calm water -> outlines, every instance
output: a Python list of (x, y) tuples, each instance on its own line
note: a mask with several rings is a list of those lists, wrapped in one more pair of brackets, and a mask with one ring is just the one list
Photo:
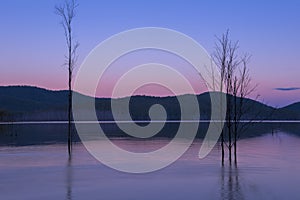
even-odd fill
[[(300, 183), (300, 137), (280, 131), (274, 134), (267, 134), (262, 136), (240, 140), (238, 152), (239, 158), (238, 167), (231, 166), (227, 163), (221, 168), (220, 161), (220, 150), (218, 146), (204, 159), (200, 160), (197, 155), (201, 144), (201, 139), (197, 139), (186, 153), (176, 162), (164, 169), (149, 174), (129, 174), (116, 171), (105, 166), (91, 157), (80, 143), (74, 145), (73, 160), (68, 162), (66, 144), (33, 145), (25, 146), (0, 146), (0, 199), (40, 199), (126, 199), (130, 200), (139, 199), (190, 199), (251, 199), (296, 199), (300, 199), (299, 187)], [(114, 142), (123, 148), (138, 152), (159, 148), (167, 143), (169, 139), (155, 139), (147, 141), (140, 141), (124, 138), (122, 139), (114, 139)]]

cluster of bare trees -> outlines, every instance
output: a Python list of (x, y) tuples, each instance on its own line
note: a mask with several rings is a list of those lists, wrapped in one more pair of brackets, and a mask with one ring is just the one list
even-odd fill
[(234, 150), (234, 162), (237, 163), (237, 141), (240, 136), (251, 122), (251, 120), (242, 123), (241, 120), (245, 119), (245, 114), (251, 109), (251, 105), (246, 101), (246, 97), (247, 97), (255, 90), (256, 86), (251, 86), (251, 78), (249, 74), (248, 61), (249, 63), (250, 56), (247, 54), (240, 56), (238, 52), (239, 46), (239, 42), (232, 42), (229, 37), (229, 31), (227, 31), (221, 38), (217, 38), (217, 41), (214, 55), (213, 56), (215, 62), (220, 69), (220, 73), (221, 83), (220, 92), (226, 94), (226, 119), (224, 127), (221, 136), (222, 160), (222, 164), (224, 164), (225, 148), (227, 146), (229, 157), (229, 162), (232, 163), (232, 147)]

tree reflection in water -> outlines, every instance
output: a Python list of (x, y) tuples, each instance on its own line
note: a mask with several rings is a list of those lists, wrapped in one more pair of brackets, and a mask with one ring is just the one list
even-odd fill
[(221, 167), (221, 189), (220, 193), (221, 197), (222, 200), (241, 200), (245, 199), (243, 193), (242, 194), (242, 189), (240, 184), (238, 167), (235, 165), (229, 165), (228, 167), (224, 166)]
[(72, 159), (68, 159), (66, 167), (66, 200), (72, 200), (72, 186), (73, 172)]

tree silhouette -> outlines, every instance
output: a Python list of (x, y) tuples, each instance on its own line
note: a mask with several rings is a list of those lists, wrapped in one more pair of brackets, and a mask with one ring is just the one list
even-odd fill
[(244, 56), (239, 56), (238, 52), (239, 44), (238, 42), (232, 42), (229, 37), (229, 30), (224, 34), (223, 34), (221, 38), (217, 38), (217, 41), (213, 57), (215, 62), (219, 68), (220, 72), (221, 82), (220, 92), (225, 92), (227, 97), (226, 104), (226, 119), (225, 126), (221, 134), (222, 158), (222, 166), (224, 163), (224, 149), (225, 145), (228, 149), (229, 157), (229, 162), (232, 163), (232, 146), (234, 149), (234, 160), (237, 164), (237, 141), (241, 134), (248, 125), (252, 123), (250, 119), (248, 123), (241, 123), (242, 119), (251, 109), (251, 103), (245, 101), (246, 98), (256, 89), (256, 85), (254, 86), (251, 85), (251, 78), (249, 72), (248, 64), (250, 57), (248, 54), (242, 55)]
[(72, 143), (72, 134), (71, 129), (72, 111), (71, 112), (72, 105), (72, 80), (73, 70), (75, 66), (77, 59), (77, 49), (79, 45), (78, 41), (74, 41), (73, 32), (73, 27), (72, 23), (76, 14), (76, 9), (78, 5), (75, 0), (65, 0), (64, 4), (63, 5), (55, 6), (55, 13), (61, 17), (61, 24), (64, 30), (65, 37), (67, 45), (67, 55), (65, 56), (66, 60), (64, 64), (68, 67), (68, 92), (69, 90), (68, 97), (68, 151), (69, 157), (71, 157)]

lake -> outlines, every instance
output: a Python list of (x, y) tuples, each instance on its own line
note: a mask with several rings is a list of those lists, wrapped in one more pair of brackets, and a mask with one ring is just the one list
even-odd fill
[[(105, 166), (92, 157), (80, 142), (74, 143), (72, 160), (68, 161), (67, 149), (66, 144), (53, 142), (52, 137), (56, 137), (58, 133), (55, 127), (46, 128), (53, 134), (49, 141), (39, 145), (10, 143), (23, 137), (21, 132), (16, 135), (16, 130), (23, 129), (36, 131), (29, 127), (21, 127), (15, 127), (12, 132), (6, 132), (2, 139), (13, 138), (9, 142), (10, 146), (1, 141), (0, 152), (0, 199), (31, 199), (126, 199), (150, 199), (226, 199), (230, 200), (237, 199), (300, 199), (299, 187), (300, 183), (300, 137), (287, 131), (279, 130), (254, 137), (241, 139), (238, 143), (238, 166), (230, 166), (227, 161), (222, 168), (220, 160), (220, 148), (218, 144), (209, 155), (203, 159), (198, 159), (198, 152), (202, 142), (201, 138), (196, 139), (185, 154), (176, 162), (165, 168), (155, 172), (144, 174), (131, 174), (119, 172)], [(157, 149), (169, 142), (169, 138), (156, 138), (143, 141), (125, 137), (111, 139), (120, 147), (136, 152)], [(125, 160), (120, 159), (121, 163), (126, 164)], [(44, 134), (42, 133), (34, 133), (38, 135)]]

